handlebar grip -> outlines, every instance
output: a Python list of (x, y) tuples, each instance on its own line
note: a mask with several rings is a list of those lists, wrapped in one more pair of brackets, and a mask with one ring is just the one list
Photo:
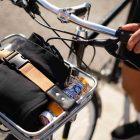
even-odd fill
[(115, 36), (119, 38), (119, 39), (122, 43), (127, 44), (127, 43), (133, 32), (129, 31), (121, 30), (123, 29), (119, 29), (116, 31), (116, 35)]

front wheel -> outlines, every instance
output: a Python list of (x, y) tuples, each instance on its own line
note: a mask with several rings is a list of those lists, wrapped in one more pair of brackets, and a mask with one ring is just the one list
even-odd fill
[(61, 139), (68, 140), (91, 140), (97, 123), (97, 121), (100, 115), (101, 110), (100, 97), (96, 94), (95, 93), (92, 99), (87, 105), (87, 106), (82, 109), (78, 114), (75, 121), (71, 123), (72, 122), (67, 122), (67, 124), (57, 131), (53, 136), (53, 140), (63, 140)]

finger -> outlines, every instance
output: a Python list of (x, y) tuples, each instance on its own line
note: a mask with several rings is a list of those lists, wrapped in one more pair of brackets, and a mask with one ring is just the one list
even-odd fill
[(136, 30), (140, 29), (140, 24), (138, 23), (130, 23), (132, 24), (128, 24), (121, 26), (121, 29), (128, 31), (138, 31)]
[(128, 46), (127, 47), (130, 51), (133, 50), (136, 45), (140, 40), (140, 29), (138, 30), (133, 34), (132, 35), (128, 41)]
[(139, 52), (140, 54), (140, 40), (136, 45), (134, 49), (134, 52), (138, 54)]

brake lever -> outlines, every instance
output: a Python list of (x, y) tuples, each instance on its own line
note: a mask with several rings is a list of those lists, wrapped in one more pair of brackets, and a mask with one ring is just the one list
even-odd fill
[(13, 4), (14, 4), (20, 7), (25, 8), (29, 5), (28, 4), (27, 0), (11, 0)]
[[(103, 46), (108, 53), (115, 57), (124, 61), (126, 61), (132, 64), (136, 69), (140, 70), (140, 65), (136, 63), (135, 59), (129, 57), (129, 55), (133, 55), (131, 54), (133, 53), (128, 50), (123, 48), (124, 47), (126, 47), (127, 39), (128, 41), (130, 37), (130, 33), (129, 32), (129, 36), (123, 38), (122, 36), (124, 35), (124, 34), (121, 36), (121, 40), (120, 42), (120, 38), (112, 39), (102, 40), (104, 41), (94, 40), (90, 41), (90, 45), (94, 45)], [(117, 43), (121, 43), (125, 44), (125, 46), (121, 46)]]
[(38, 15), (40, 15), (39, 7), (36, 2), (36, 0), (11, 0), (12, 3), (22, 8), (34, 19), (35, 18), (35, 14)]
[[(132, 62), (129, 60), (127, 53), (126, 55), (126, 51), (125, 53), (121, 45), (117, 43), (122, 43), (120, 40), (120, 38), (115, 38), (117, 39), (107, 39), (105, 42), (104, 47), (105, 49), (108, 53), (116, 58), (126, 61)], [(123, 39), (123, 44), (126, 43), (128, 42), (124, 42), (129, 38), (123, 38), (125, 39), (121, 38)]]
[(118, 49), (119, 49), (119, 45), (118, 44), (119, 40), (115, 38), (116, 39), (111, 39), (99, 40), (93, 39), (95, 40), (91, 40), (87, 43), (90, 43), (88, 45), (94, 46), (95, 45), (105, 48), (106, 51), (111, 55), (117, 58), (120, 58), (120, 56), (118, 52), (119, 52)]
[(118, 44), (120, 42), (124, 44), (126, 46), (128, 41), (132, 34), (132, 32), (123, 30), (122, 29), (118, 29), (116, 32), (116, 35), (114, 35), (118, 38), (113, 39), (109, 39), (101, 41), (102, 40), (92, 40), (88, 43), (91, 45), (95, 45), (104, 47), (107, 52), (113, 56), (120, 59), (125, 60), (127, 59), (125, 55), (124, 56), (122, 52), (121, 54), (121, 49)]
[(119, 45), (118, 44), (119, 40), (117, 39), (107, 39), (106, 42), (105, 47), (104, 47), (107, 52), (113, 56), (117, 58), (121, 58), (122, 60), (122, 56), (120, 56), (119, 51)]

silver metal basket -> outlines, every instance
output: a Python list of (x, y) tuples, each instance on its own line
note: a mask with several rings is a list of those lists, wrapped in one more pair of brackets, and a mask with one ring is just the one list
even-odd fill
[[(45, 126), (41, 129), (35, 132), (31, 132), (27, 131), (18, 125), (16, 124), (4, 114), (1, 111), (0, 114), (0, 122), (10, 130), (12, 134), (18, 138), (18, 139), (23, 140), (40, 139), (46, 139), (52, 136), (54, 132), (67, 122), (73, 118), (81, 109), (87, 105), (87, 104), (91, 99), (93, 95), (94, 97), (94, 91), (97, 85), (97, 81), (94, 77), (79, 69), (73, 65), (66, 61), (64, 62), (71, 67), (71, 68), (76, 70), (77, 72), (78, 70), (79, 76), (80, 76), (84, 77), (88, 82), (91, 88), (87, 93), (83, 95), (77, 100), (75, 105), (68, 111), (65, 111), (57, 117), (51, 122), (46, 126)], [(12, 37), (22, 36), (23, 38), (23, 35), (14, 35), (16, 34), (8, 36), (2, 40), (1, 41), (1, 42), (6, 41)]]

